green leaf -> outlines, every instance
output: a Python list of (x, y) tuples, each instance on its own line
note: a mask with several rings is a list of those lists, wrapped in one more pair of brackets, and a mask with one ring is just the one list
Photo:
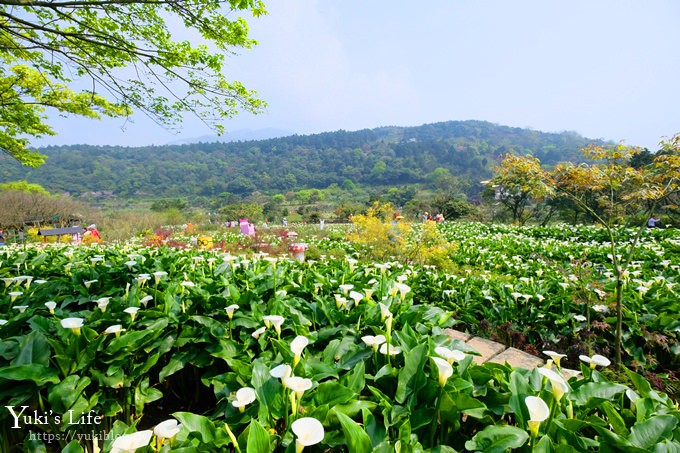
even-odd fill
[(81, 395), (83, 391), (91, 382), (90, 378), (86, 377), (80, 377), (76, 375), (72, 375), (67, 377), (58, 384), (49, 389), (48, 400), (53, 410), (59, 413), (64, 413), (71, 408), (76, 401)]
[(12, 366), (0, 369), (0, 378), (17, 381), (28, 380), (35, 382), (38, 385), (43, 385), (50, 382), (55, 384), (59, 382), (58, 374), (57, 370), (38, 364), (26, 364), (28, 365)]
[(589, 382), (575, 389), (570, 396), (570, 399), (573, 399), (578, 406), (582, 406), (588, 404), (594, 399), (596, 400), (593, 404), (597, 404), (597, 400), (608, 400), (606, 401), (612, 400), (614, 396), (625, 391), (628, 388), (624, 385), (607, 382)]
[(254, 453), (267, 452), (271, 451), (270, 444), (270, 436), (268, 432), (257, 420), (253, 419), (249, 426), (247, 453)]
[(330, 406), (345, 404), (355, 397), (356, 393), (350, 389), (340, 384), (336, 381), (329, 381), (319, 384), (316, 390), (314, 398), (318, 406), (319, 405), (327, 404)]
[(84, 453), (84, 450), (78, 440), (72, 440), (63, 450), (62, 448), (62, 453)]
[(645, 449), (649, 449), (654, 445), (664, 440), (672, 439), (672, 432), (678, 423), (678, 419), (671, 415), (658, 415), (642, 422), (636, 424), (631, 428), (631, 432), (628, 439), (634, 446)]
[(372, 444), (369, 436), (359, 425), (346, 415), (340, 412), (335, 412), (342, 427), (346, 442), (350, 453), (361, 453), (370, 452), (372, 449)]
[(405, 362), (404, 366), (400, 371), (398, 375), (398, 383), (395, 396), (396, 401), (403, 404), (410, 395), (418, 392), (427, 382), (427, 378), (423, 370), (427, 357), (427, 344), (420, 344), (405, 354)]
[(49, 360), (51, 352), (49, 345), (44, 335), (37, 331), (32, 331), (28, 334), (23, 336), (18, 346), (19, 348), (19, 353), (9, 364), (15, 366), (34, 364), (49, 366)]
[(360, 393), (364, 389), (365, 383), (365, 364), (363, 361), (358, 363), (355, 367), (352, 372), (348, 373), (348, 378), (347, 387), (356, 393)]
[(509, 449), (513, 449), (520, 448), (529, 439), (529, 435), (523, 430), (514, 426), (500, 425), (491, 425), (475, 435), (471, 440), (466, 442), (465, 446), (468, 450), (477, 451), (482, 451), (486, 453), (504, 453)]

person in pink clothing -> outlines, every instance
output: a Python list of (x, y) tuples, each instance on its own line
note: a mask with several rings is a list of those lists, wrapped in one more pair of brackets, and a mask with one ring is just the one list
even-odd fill
[(91, 236), (96, 242), (100, 242), (101, 238), (95, 224), (90, 224), (86, 229), (84, 236)]

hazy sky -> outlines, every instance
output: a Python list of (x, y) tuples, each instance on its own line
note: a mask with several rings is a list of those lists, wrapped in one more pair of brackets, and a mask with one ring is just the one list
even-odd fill
[[(246, 113), (225, 122), (226, 130), (276, 128), (304, 134), (344, 129), (353, 130), (389, 125), (412, 126), (441, 121), (473, 119), (552, 132), (571, 130), (591, 138), (603, 138), (656, 149), (661, 138), (680, 131), (680, 0), (430, 0), (421, 3), (392, 0), (265, 0), (269, 15), (250, 20), (252, 37), (260, 44), (227, 59), (227, 75), (259, 93), (269, 104), (266, 113), (256, 116)], [(163, 144), (181, 139), (208, 135), (213, 133), (194, 118), (188, 118), (180, 135), (174, 135), (141, 116), (134, 116), (132, 124), (119, 120), (53, 119), (59, 135), (36, 144), (111, 144), (130, 145)]]

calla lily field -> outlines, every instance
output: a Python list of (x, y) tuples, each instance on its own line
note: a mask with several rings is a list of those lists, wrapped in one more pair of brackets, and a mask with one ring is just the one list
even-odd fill
[[(552, 452), (680, 452), (680, 415), (676, 389), (680, 359), (680, 299), (677, 285), (680, 267), (680, 234), (673, 230), (643, 231), (634, 256), (624, 273), (623, 364), (613, 363), (614, 281), (607, 236), (595, 226), (524, 227), (473, 223), (442, 223), (435, 232), (444, 254), (395, 254), (395, 259), (373, 260), (371, 243), (345, 240), (345, 230), (338, 226), (334, 238), (318, 238), (301, 228), (298, 240), (308, 244), (306, 261), (254, 251), (237, 254), (215, 245), (212, 249), (147, 245), (141, 241), (104, 245), (27, 244), (0, 248), (0, 451), (5, 452), (404, 452), (521, 451)], [(529, 370), (491, 362), (477, 364), (473, 347), (448, 335), (448, 329), (471, 333), (531, 352), (547, 361), (545, 366)], [(399, 238), (413, 250), (425, 250), (424, 225), (412, 225)], [(212, 238), (214, 244), (230, 243), (230, 236)], [(621, 241), (638, 233), (620, 229)]]

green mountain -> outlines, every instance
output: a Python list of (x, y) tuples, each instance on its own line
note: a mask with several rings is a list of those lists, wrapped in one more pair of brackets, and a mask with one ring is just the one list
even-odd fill
[(412, 127), (383, 127), (350, 132), (340, 131), (252, 141), (136, 147), (75, 145), (41, 148), (41, 152), (48, 156), (47, 162), (37, 169), (25, 168), (6, 156), (0, 159), (0, 182), (23, 180), (40, 184), (51, 192), (67, 192), (73, 195), (102, 191), (123, 197), (146, 195), (162, 197), (193, 196), (213, 196), (227, 192), (245, 196), (255, 191), (272, 193), (307, 188), (325, 188), (334, 183), (341, 184), (347, 180), (366, 186), (398, 186), (427, 182), (429, 174), (438, 168), (448, 169), (452, 174), (476, 182), (490, 177), (495, 163), (507, 153), (533, 154), (547, 164), (580, 159), (579, 148), (593, 142), (573, 132), (549, 133), (498, 125), (481, 121), (451, 121)]

